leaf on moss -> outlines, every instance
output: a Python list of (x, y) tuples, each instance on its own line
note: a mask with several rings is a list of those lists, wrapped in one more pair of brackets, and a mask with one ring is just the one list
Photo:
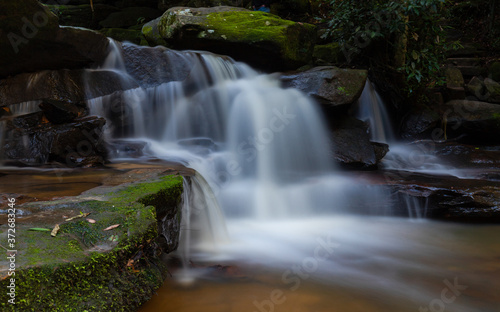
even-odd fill
[(120, 224), (117, 224), (110, 226), (102, 230), (105, 231), (106, 231), (114, 229), (120, 226)]

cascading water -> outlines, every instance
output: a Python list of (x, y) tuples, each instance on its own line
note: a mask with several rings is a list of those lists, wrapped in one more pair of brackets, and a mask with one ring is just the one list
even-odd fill
[[(433, 256), (443, 256), (438, 241), (428, 246), (420, 235), (428, 232), (422, 223), (411, 223), (403, 219), (362, 218), (344, 214), (354, 212), (382, 215), (390, 214), (393, 207), (388, 201), (389, 195), (381, 186), (366, 184), (337, 172), (327, 153), (329, 143), (323, 121), (314, 103), (299, 91), (280, 88), (279, 81), (271, 75), (260, 75), (246, 65), (206, 53), (186, 52), (182, 56), (193, 64), (188, 78), (182, 81), (173, 81), (149, 88), (136, 88), (88, 101), (93, 113), (105, 116), (110, 120), (109, 136), (147, 142), (146, 155), (179, 162), (196, 170), (196, 175), (185, 180), (183, 217), (179, 252), (186, 260), (249, 263), (269, 268), (281, 275), (281, 282), (275, 287), (290, 294), (308, 280), (366, 292), (377, 298), (381, 293), (388, 300), (398, 300), (398, 311), (414, 311), (417, 305), (426, 306), (441, 291), (430, 289), (424, 279), (430, 279), (446, 267), (422, 266), (421, 263), (433, 263)], [(268, 297), (255, 297), (242, 311), (271, 310)], [(447, 310), (458, 312), (472, 311), (467, 302), (459, 306), (447, 306)], [(189, 270), (180, 277), (191, 282), (196, 271)], [(481, 285), (475, 277), (460, 278), (470, 285)], [(409, 272), (420, 277), (414, 280), (396, 272)]]

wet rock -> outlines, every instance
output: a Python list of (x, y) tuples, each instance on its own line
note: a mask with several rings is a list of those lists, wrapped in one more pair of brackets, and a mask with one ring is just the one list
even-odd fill
[[(141, 86), (145, 88), (172, 81), (183, 81), (188, 77), (192, 69), (193, 64), (191, 58), (187, 57), (185, 52), (176, 51), (160, 46), (152, 48), (150, 47), (140, 47), (123, 42), (122, 47), (124, 61), (128, 74), (136, 80)], [(157, 70), (167, 68), (170, 70)]]
[(447, 138), (454, 138), (466, 142), (473, 142), (477, 144), (481, 143), (486, 144), (498, 144), (500, 140), (498, 133), (500, 133), (500, 105), (477, 101), (459, 100), (455, 100), (446, 103), (442, 108), (443, 124), (446, 128), (444, 130)]
[(417, 140), (429, 138), (433, 138), (433, 133), (436, 129), (440, 129), (441, 125), (441, 117), (439, 113), (434, 109), (429, 108), (427, 105), (415, 105), (411, 110), (404, 118), (402, 123), (401, 132), (401, 137), (404, 139)]
[(144, 149), (148, 143), (141, 141), (119, 140), (113, 140), (107, 144), (110, 158), (124, 158), (129, 157), (138, 158), (144, 155)]
[(113, 71), (59, 70), (55, 71), (46, 71), (30, 74), (21, 74), (11, 78), (0, 80), (0, 105), (10, 105), (30, 101), (34, 101), (46, 99), (70, 101), (74, 103), (113, 93), (118, 90), (125, 90), (139, 87), (139, 85), (133, 81), (124, 81), (120, 75)]
[(11, 160), (31, 166), (37, 166), (52, 162), (58, 162), (63, 164), (67, 167), (94, 166), (104, 164), (107, 158), (107, 152), (103, 139), (103, 128), (106, 122), (103, 118), (95, 117), (88, 117), (76, 120), (71, 123), (59, 124), (44, 123), (42, 111), (32, 114), (24, 115), (6, 120), (5, 133), (2, 149), (2, 157), (7, 163)]
[(368, 132), (368, 126), (362, 121), (352, 118), (348, 120), (346, 119), (332, 131), (331, 139), (333, 148), (333, 155), (335, 160), (343, 167), (353, 169), (374, 169), (389, 150), (388, 145), (387, 144), (370, 142), (370, 138)]
[(0, 8), (1, 15), (0, 20), (0, 37), (4, 38), (0, 43), (0, 78), (25, 72), (31, 72), (48, 69), (80, 68), (96, 62), (102, 61), (107, 54), (108, 39), (99, 33), (85, 29), (69, 27), (59, 27), (57, 16), (36, 0), (27, 0), (25, 1), (1, 1)]
[(328, 106), (339, 107), (346, 109), (359, 98), (366, 84), (367, 74), (367, 70), (361, 70), (343, 69), (331, 66), (318, 67), (302, 72), (284, 75), (281, 77), (284, 87), (288, 87), (295, 88), (313, 97), (319, 102)]
[(45, 116), (51, 123), (58, 124), (66, 123), (71, 122), (78, 117), (83, 116), (85, 112), (86, 103), (74, 103), (67, 101), (61, 101), (48, 99), (44, 99), (39, 105)]
[(130, 29), (116, 28), (105, 28), (100, 30), (101, 33), (106, 36), (118, 41), (127, 41), (138, 45), (143, 44), (147, 45), (145, 39), (142, 34), (141, 30)]
[(143, 33), (150, 44), (160, 44), (164, 43), (175, 49), (186, 49), (205, 50), (220, 54), (228, 55), (237, 60), (246, 62), (255, 67), (269, 72), (297, 68), (310, 62), (316, 37), (315, 26), (304, 23), (298, 23), (280, 18), (277, 16), (261, 12), (250, 11), (242, 8), (220, 6), (209, 8), (197, 8), (179, 7), (171, 8), (159, 18), (143, 26)]

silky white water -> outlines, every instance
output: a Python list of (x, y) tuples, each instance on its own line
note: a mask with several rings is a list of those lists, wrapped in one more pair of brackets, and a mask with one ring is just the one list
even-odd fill
[[(186, 52), (185, 57), (194, 64), (188, 78), (189, 84), (175, 80), (149, 89), (138, 88), (88, 101), (93, 113), (107, 117), (110, 121), (108, 134), (112, 137), (147, 142), (146, 155), (178, 162), (195, 169), (197, 174), (185, 182), (184, 207), (179, 253), (187, 262), (232, 261), (266, 266), (283, 275), (283, 288), (306, 278), (325, 283), (379, 293), (387, 298), (404, 297), (417, 306), (426, 306), (436, 295), (434, 290), (427, 289), (425, 282), (408, 283), (408, 277), (398, 276), (398, 272), (416, 271), (425, 279), (434, 279), (443, 267), (433, 265), (431, 259), (440, 255), (433, 246), (427, 247), (413, 237), (404, 237), (405, 229), (413, 226), (408, 220), (369, 218), (360, 215), (391, 215), (394, 206), (388, 189), (346, 176), (337, 171), (332, 161), (326, 127), (315, 103), (297, 90), (282, 89), (276, 76), (259, 74), (246, 65), (205, 53)], [(448, 307), (447, 311), (479, 311), (466, 300)], [(191, 282), (204, 273), (197, 270), (185, 270), (180, 273), (180, 280)], [(111, 110), (112, 102), (119, 103), (119, 109)], [(430, 255), (422, 260), (417, 256), (422, 252)], [(437, 226), (445, 235), (450, 228)], [(453, 273), (445, 272), (444, 277), (454, 279)], [(297, 265), (300, 271), (289, 270)]]

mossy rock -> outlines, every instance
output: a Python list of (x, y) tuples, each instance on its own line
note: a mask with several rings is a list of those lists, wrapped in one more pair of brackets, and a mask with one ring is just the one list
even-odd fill
[(246, 62), (256, 67), (269, 71), (293, 69), (311, 62), (315, 38), (315, 26), (309, 24), (290, 21), (268, 13), (251, 11), (245, 9), (232, 7), (196, 8), (177, 7), (170, 9), (160, 18), (145, 25), (143, 29), (143, 33), (149, 42), (159, 44), (162, 39), (170, 47), (178, 49), (184, 49), (207, 50), (215, 53), (228, 55), (237, 60)]
[[(23, 205), (24, 209), (31, 209), (36, 217), (22, 221), (20, 217), (16, 224), (16, 266), (15, 275), (8, 276), (8, 263), (6, 257), (0, 261), (2, 280), (0, 284), (4, 290), (11, 283), (10, 278), (15, 278), (16, 291), (15, 306), (7, 302), (9, 298), (5, 291), (0, 294), (1, 311), (134, 311), (152, 296), (155, 290), (160, 287), (167, 273), (166, 268), (159, 258), (161, 251), (158, 236), (157, 211), (169, 211), (177, 222), (181, 222), (178, 207), (182, 190), (182, 176), (165, 176), (163, 177), (115, 187), (100, 187), (77, 196), (50, 202), (39, 202)], [(43, 228), (52, 229), (56, 223), (61, 222), (59, 232), (56, 237), (51, 237), (50, 232), (30, 231), (29, 228)], [(63, 216), (69, 217), (82, 214), (91, 213), (88, 217), (94, 219), (95, 223), (88, 222), (84, 216), (70, 221), (64, 221)], [(0, 237), (6, 240), (8, 226), (4, 225), (1, 229)], [(105, 231), (106, 227), (119, 224), (116, 228)], [(162, 206), (158, 209), (150, 204)]]

